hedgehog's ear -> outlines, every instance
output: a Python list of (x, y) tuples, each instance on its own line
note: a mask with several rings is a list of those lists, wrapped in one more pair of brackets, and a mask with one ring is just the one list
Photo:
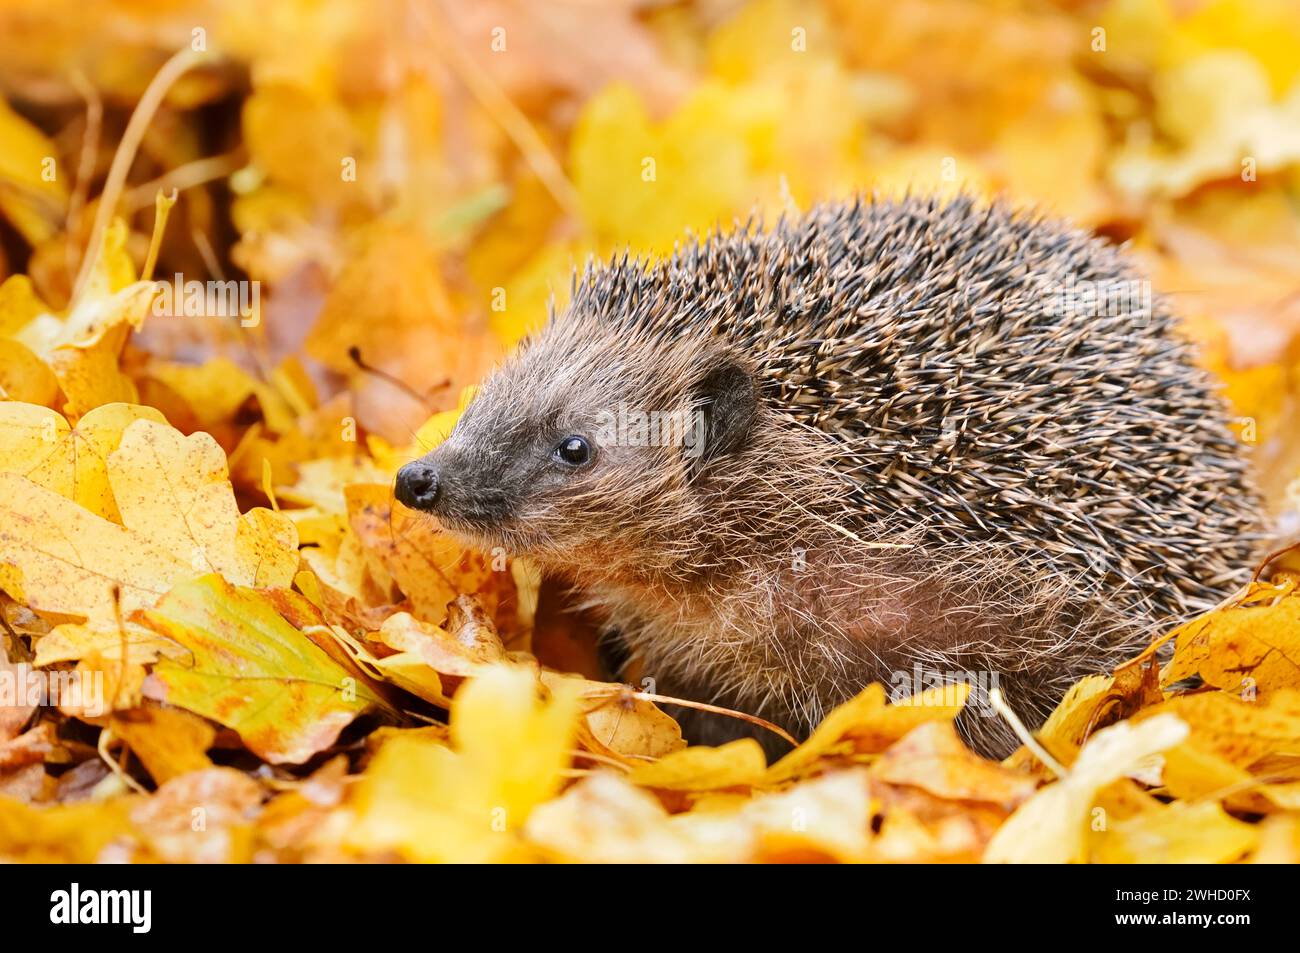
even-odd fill
[(712, 357), (704, 367), (694, 391), (694, 405), (703, 415), (702, 440), (691, 448), (690, 459), (693, 470), (718, 457), (740, 450), (747, 441), (757, 410), (757, 393), (754, 379), (750, 371), (729, 354)]

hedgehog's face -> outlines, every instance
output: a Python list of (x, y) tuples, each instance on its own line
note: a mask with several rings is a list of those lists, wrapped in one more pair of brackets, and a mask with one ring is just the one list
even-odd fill
[(442, 446), (398, 471), (395, 494), (402, 504), (433, 514), (444, 528), (481, 548), (501, 547), (559, 568), (609, 570), (639, 560), (662, 565), (692, 531), (699, 475), (742, 445), (756, 412), (756, 391), (749, 371), (727, 354), (663, 345), (653, 354), (544, 335), (490, 376)]

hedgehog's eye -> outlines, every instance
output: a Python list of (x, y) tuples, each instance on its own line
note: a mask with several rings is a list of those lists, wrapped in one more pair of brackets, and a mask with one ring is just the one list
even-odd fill
[(580, 466), (587, 463), (591, 458), (591, 446), (583, 436), (571, 435), (563, 438), (555, 450), (555, 456), (563, 462), (571, 466)]

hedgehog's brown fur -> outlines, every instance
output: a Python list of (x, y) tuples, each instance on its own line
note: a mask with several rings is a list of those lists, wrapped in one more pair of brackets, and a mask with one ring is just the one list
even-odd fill
[[(486, 382), (449, 441), (425, 462), (439, 468), (445, 492), (434, 510), (447, 527), (483, 545), (504, 545), (572, 578), (603, 613), (657, 690), (748, 710), (803, 734), (831, 707), (873, 681), (907, 687), (912, 671), (996, 673), (1004, 694), (1025, 720), (1036, 724), (1077, 677), (1108, 668), (1161, 628), (1215, 604), (1248, 572), (1257, 506), (1246, 463), (1206, 374), (1195, 368), (1163, 302), (1154, 299), (1150, 314), (1048, 314), (1047, 293), (1068, 280), (1106, 282), (1136, 278), (1120, 254), (1101, 240), (996, 205), (912, 198), (826, 205), (765, 232), (752, 225), (685, 245), (659, 264), (623, 259), (585, 271), (569, 305)], [(594, 413), (624, 404), (646, 410), (694, 407), (726, 399), (710, 390), (720, 365), (753, 383), (756, 403), (735, 440), (696, 462), (678, 447), (604, 447), (589, 467), (570, 473), (548, 457), (557, 438), (590, 431)], [(961, 729), (982, 751), (1005, 753), (1011, 739), (999, 718), (965, 714)], [(696, 738), (719, 741), (732, 723), (717, 716), (686, 716)]]

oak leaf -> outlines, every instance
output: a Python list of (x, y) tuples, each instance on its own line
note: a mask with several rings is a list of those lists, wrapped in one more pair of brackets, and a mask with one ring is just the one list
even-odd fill
[(153, 603), (179, 581), (194, 574), (191, 567), (138, 533), (99, 517), (61, 495), (14, 473), (0, 473), (0, 587), (45, 617), (59, 621), (91, 621), (116, 631), (118, 619)]
[(297, 533), (293, 523), (281, 514), (258, 507), (241, 516), (228, 478), (225, 454), (208, 433), (198, 432), (187, 437), (164, 423), (141, 419), (127, 428), (117, 449), (108, 457), (109, 480), (125, 525), (140, 532), (192, 567), (195, 575), (217, 571), (235, 585), (288, 588), (298, 567)]

